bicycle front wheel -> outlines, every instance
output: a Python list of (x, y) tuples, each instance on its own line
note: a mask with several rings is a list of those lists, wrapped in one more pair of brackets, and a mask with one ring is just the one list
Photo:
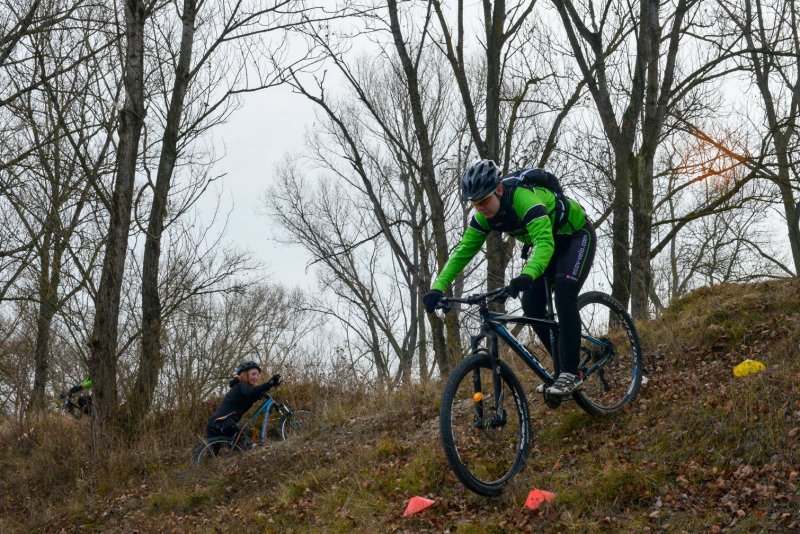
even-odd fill
[(280, 433), (282, 441), (294, 436), (302, 436), (307, 434), (315, 427), (315, 418), (311, 412), (307, 410), (300, 409), (296, 410), (290, 410), (280, 419)]
[(221, 436), (210, 438), (199, 445), (193, 450), (192, 460), (194, 464), (201, 464), (206, 463), (217, 458), (229, 456), (235, 453), (241, 452), (245, 450), (245, 446), (240, 440), (236, 440), (232, 437), (225, 437)]
[(638, 393), (642, 378), (642, 352), (636, 328), (630, 316), (620, 303), (607, 294), (599, 292), (589, 292), (579, 296), (578, 307), (582, 326), (579, 371), (589, 375), (580, 391), (573, 395), (578, 405), (592, 415), (608, 415), (618, 411), (624, 406), (634, 400)]
[[(486, 496), (500, 495), (504, 486), (525, 466), (530, 449), (531, 436), (528, 406), (523, 389), (518, 379), (505, 363), (485, 353), (476, 353), (462, 361), (450, 374), (442, 394), (440, 410), (440, 432), (444, 451), (451, 468), (462, 483), (473, 492)], [(493, 363), (500, 369), (500, 387), (496, 390), (494, 383)]]

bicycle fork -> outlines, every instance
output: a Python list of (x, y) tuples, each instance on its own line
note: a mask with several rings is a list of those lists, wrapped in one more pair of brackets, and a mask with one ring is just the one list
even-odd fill
[(497, 355), (497, 336), (492, 332), (487, 333), (484, 329), (478, 336), (472, 336), (472, 347), (473, 353), (481, 350), (478, 346), (479, 341), (484, 338), (488, 338), (490, 347), (488, 352), (491, 360), (493, 397), (495, 405), (494, 414), (488, 422), (484, 419), (484, 399), (480, 372), (480, 368), (474, 369), (472, 378), (473, 386), (473, 398), (475, 410), (474, 428), (498, 428), (506, 425), (507, 417), (504, 407), (504, 393), (502, 385), (501, 369)]

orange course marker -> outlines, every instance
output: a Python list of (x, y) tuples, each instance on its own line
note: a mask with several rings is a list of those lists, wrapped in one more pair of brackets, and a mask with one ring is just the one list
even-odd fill
[(431, 506), (436, 501), (416, 496), (411, 498), (403, 515), (403, 518), (419, 512)]
[(555, 497), (554, 493), (548, 491), (536, 489), (533, 489), (529, 494), (523, 507), (533, 510), (538, 509), (541, 504), (545, 502), (550, 502)]

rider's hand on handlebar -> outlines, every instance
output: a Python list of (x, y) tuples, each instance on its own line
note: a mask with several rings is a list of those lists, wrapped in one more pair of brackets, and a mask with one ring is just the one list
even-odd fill
[(424, 295), (422, 299), (427, 312), (432, 314), (436, 309), (438, 304), (443, 295), (441, 291), (435, 289), (428, 292)]
[(512, 298), (517, 298), (520, 292), (528, 290), (533, 286), (533, 278), (526, 274), (521, 274), (521, 275), (511, 279), (509, 285), (505, 289), (505, 293)]

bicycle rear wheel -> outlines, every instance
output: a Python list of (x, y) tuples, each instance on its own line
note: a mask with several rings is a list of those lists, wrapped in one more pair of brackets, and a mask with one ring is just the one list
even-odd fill
[(217, 458), (229, 456), (235, 453), (244, 451), (245, 447), (243, 443), (233, 437), (224, 437), (223, 436), (210, 438), (199, 445), (193, 450), (192, 460), (194, 464), (201, 464), (206, 463)]
[[(450, 374), (442, 394), (440, 410), (440, 431), (444, 452), (451, 467), (461, 482), (473, 492), (487, 496), (500, 495), (504, 486), (525, 466), (530, 449), (531, 438), (528, 406), (523, 389), (518, 379), (507, 365), (485, 353), (476, 353), (461, 362)], [(501, 379), (499, 395), (495, 395), (492, 364), (499, 366)]]
[(289, 410), (281, 419), (279, 424), (281, 439), (286, 440), (291, 437), (307, 435), (316, 425), (316, 419), (310, 411), (302, 409), (296, 410)]
[(600, 292), (589, 292), (579, 296), (578, 305), (582, 327), (579, 372), (586, 374), (598, 363), (602, 365), (585, 381), (581, 390), (573, 395), (579, 406), (592, 415), (606, 415), (614, 413), (635, 399), (640, 388), (642, 376), (642, 352), (637, 332), (633, 321), (621, 304), (610, 296)]

